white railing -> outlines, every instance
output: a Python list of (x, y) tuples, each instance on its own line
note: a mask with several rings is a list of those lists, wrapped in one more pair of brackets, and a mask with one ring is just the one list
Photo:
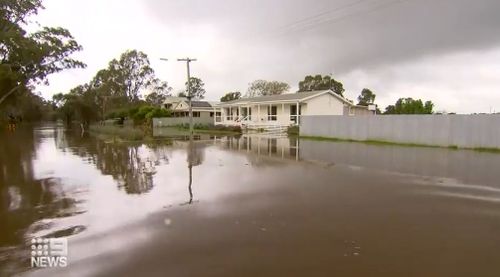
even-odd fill
[(252, 116), (248, 115), (246, 116), (237, 116), (233, 117), (235, 123), (236, 122), (245, 122), (250, 120), (248, 119)]

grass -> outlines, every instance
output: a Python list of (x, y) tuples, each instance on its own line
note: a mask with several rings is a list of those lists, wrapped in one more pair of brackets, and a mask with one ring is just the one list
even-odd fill
[(287, 134), (291, 136), (298, 136), (299, 134), (299, 126), (289, 126), (287, 129)]
[(472, 150), (480, 152), (499, 153), (500, 153), (500, 148), (488, 148), (482, 147), (478, 147), (476, 148), (472, 148)]
[(328, 137), (312, 136), (298, 136), (301, 138), (310, 140), (321, 141), (346, 142), (350, 142), (363, 143), (372, 145), (389, 146), (417, 147), (434, 148), (445, 148), (453, 150), (471, 150), (481, 152), (496, 153), (500, 153), (500, 148), (482, 148), (484, 147), (473, 148), (459, 147), (456, 145), (444, 146), (423, 144), (409, 143), (402, 143), (386, 141), (378, 140), (361, 140), (345, 139)]
[[(94, 124), (96, 125), (91, 125), (89, 129), (91, 133), (100, 137), (101, 139), (114, 142), (126, 142), (149, 141), (155, 141), (159, 140), (152, 137), (151, 132), (153, 130), (142, 127), (139, 127), (115, 125), (104, 125)], [(218, 126), (216, 128), (199, 125), (194, 130), (196, 134), (204, 133), (205, 134), (211, 134), (232, 135), (241, 134), (241, 128)], [(163, 127), (162, 129), (168, 130), (168, 136), (184, 136), (189, 135), (189, 126), (181, 126), (169, 127)]]
[(129, 126), (123, 126), (125, 127), (114, 125), (90, 125), (90, 132), (92, 133), (99, 134), (111, 137), (114, 141), (118, 140), (122, 140), (137, 141), (142, 140), (146, 137), (146, 133), (143, 130)]
[[(212, 125), (206, 124), (194, 124), (193, 128), (196, 133), (222, 134), (241, 134), (242, 132), (241, 127), (237, 126)], [(174, 126), (174, 127), (181, 130), (189, 130), (189, 125), (187, 124), (182, 124)]]

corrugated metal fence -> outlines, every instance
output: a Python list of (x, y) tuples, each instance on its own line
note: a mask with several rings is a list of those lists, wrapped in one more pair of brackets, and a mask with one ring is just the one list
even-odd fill
[(340, 139), (365, 140), (374, 140), (401, 143), (408, 143), (441, 146), (454, 146), (466, 148), (500, 148), (500, 115), (380, 115), (376, 116), (301, 116), (300, 135), (336, 138)]

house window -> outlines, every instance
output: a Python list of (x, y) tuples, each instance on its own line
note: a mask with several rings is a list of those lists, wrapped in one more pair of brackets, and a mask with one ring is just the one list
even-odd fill
[(210, 116), (209, 114), (210, 117), (214, 117), (214, 112), (210, 112)]
[(172, 108), (172, 104), (170, 103), (168, 103), (164, 105), (166, 109), (171, 109)]
[(267, 107), (268, 115), (268, 121), (277, 121), (277, 106), (269, 106)]
[(290, 121), (291, 121), (297, 124), (298, 120), (298, 118), (301, 114), (301, 109), (302, 111), (300, 104), (299, 106), (299, 110), (297, 114), (297, 105), (294, 104), (290, 106)]
[(200, 112), (193, 112), (193, 117), (200, 117)]
[(221, 112), (216, 112), (215, 115), (215, 120), (216, 122), (220, 122), (222, 121)]

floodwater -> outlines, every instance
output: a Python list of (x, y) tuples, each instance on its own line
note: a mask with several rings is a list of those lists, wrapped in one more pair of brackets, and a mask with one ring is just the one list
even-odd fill
[[(59, 127), (49, 126), (19, 129), (14, 133), (0, 132), (0, 275), (53, 276), (500, 276), (500, 155), (469, 151), (300, 140), (276, 136), (253, 135), (234, 137), (195, 136), (193, 140), (163, 138), (143, 144), (111, 143)], [(39, 237), (64, 237), (68, 239), (68, 266), (61, 268), (30, 268), (30, 240)]]

